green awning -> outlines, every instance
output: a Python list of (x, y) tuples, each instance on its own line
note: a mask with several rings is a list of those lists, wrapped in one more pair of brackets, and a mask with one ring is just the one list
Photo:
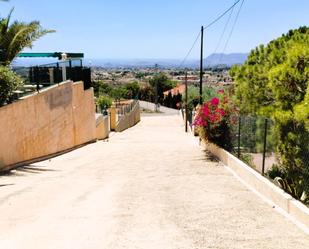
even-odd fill
[[(18, 57), (24, 57), (22, 58), (29, 57), (34, 58), (47, 57), (51, 57), (61, 59), (61, 54), (64, 52), (55, 52), (53, 53), (20, 53), (19, 52)], [(82, 53), (66, 53), (68, 59), (73, 58), (84, 58), (84, 54)]]

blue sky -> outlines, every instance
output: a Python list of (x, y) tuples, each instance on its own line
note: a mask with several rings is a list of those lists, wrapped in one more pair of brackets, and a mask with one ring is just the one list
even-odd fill
[[(11, 8), (15, 7), (13, 18), (22, 21), (40, 20), (42, 27), (54, 29), (58, 32), (43, 37), (34, 44), (32, 52), (53, 52), (57, 51), (76, 52), (84, 52), (87, 58), (117, 59), (154, 58), (182, 59), (187, 53), (202, 25), (206, 25), (236, 1), (234, 0), (87, 0), (55, 0), (51, 1), (45, 0), (12, 0), (0, 3), (0, 15), (5, 17)], [(248, 52), (256, 46), (262, 43), (266, 43), (291, 29), (304, 25), (309, 25), (309, 0), (246, 0), (242, 9), (232, 37), (225, 52)], [(205, 57), (214, 51), (227, 19), (229, 15), (205, 32)], [(229, 32), (239, 6), (239, 4), (235, 9), (226, 33), (225, 38)], [(189, 59), (197, 59), (199, 47), (195, 47)], [(223, 41), (217, 52), (223, 52)]]

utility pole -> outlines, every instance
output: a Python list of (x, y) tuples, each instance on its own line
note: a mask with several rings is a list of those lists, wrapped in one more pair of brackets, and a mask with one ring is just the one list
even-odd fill
[[(155, 89), (156, 87), (155, 92), (155, 112), (158, 112), (158, 83), (156, 79), (156, 84)], [(157, 76), (158, 72), (158, 64), (155, 64), (155, 76)]]
[(188, 90), (187, 75), (187, 70), (186, 68), (185, 75), (185, 132), (188, 132)]
[(199, 104), (202, 105), (202, 92), (203, 76), (203, 40), (204, 28), (202, 25), (201, 30), (201, 45), (200, 62), (200, 81), (199, 98)]

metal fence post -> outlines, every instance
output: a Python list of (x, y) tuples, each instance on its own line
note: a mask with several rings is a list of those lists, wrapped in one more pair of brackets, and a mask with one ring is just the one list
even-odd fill
[(39, 94), (40, 88), (39, 77), (40, 71), (38, 66), (37, 66), (33, 69), (35, 70), (34, 72), (35, 78), (34, 78), (35, 80), (36, 86), (36, 90)]
[(265, 119), (264, 132), (264, 138), (263, 153), (262, 169), (262, 175), (264, 175), (265, 171), (265, 157), (266, 153), (267, 139), (267, 127), (268, 121), (269, 120)]
[(237, 157), (240, 158), (240, 137), (241, 133), (240, 135), (241, 131), (241, 116), (239, 116), (238, 121), (238, 148)]

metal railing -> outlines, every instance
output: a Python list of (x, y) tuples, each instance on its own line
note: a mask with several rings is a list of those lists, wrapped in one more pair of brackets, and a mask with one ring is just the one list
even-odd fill
[(138, 100), (134, 100), (131, 102), (123, 105), (119, 105), (118, 104), (117, 109), (118, 120), (120, 120), (122, 116), (123, 116), (130, 113), (134, 108), (135, 106), (138, 102)]
[(84, 81), (84, 88), (87, 89), (91, 87), (91, 68), (83, 67), (82, 60), (68, 60), (66, 61), (59, 61), (59, 62), (30, 67), (23, 67), (13, 68), (14, 71), (24, 79), (25, 84), (15, 91), (14, 90), (15, 95), (14, 99), (18, 99), (25, 96), (41, 90), (47, 87), (61, 83), (65, 80), (80, 81)]

